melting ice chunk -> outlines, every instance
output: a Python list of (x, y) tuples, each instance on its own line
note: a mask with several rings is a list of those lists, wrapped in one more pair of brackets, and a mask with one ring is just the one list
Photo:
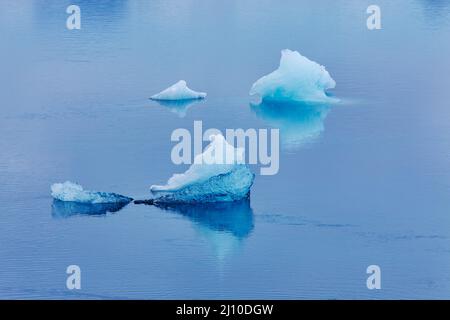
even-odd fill
[(194, 162), (186, 172), (182, 174), (174, 174), (169, 180), (167, 185), (161, 186), (155, 185), (151, 186), (151, 191), (155, 198), (155, 202), (166, 203), (191, 203), (214, 202), (234, 201), (248, 198), (252, 184), (254, 179), (254, 175), (244, 163), (244, 152), (242, 148), (235, 148), (229, 144), (221, 134), (210, 136), (211, 143), (207, 147), (203, 153), (196, 156)]
[(101, 192), (97, 192), (84, 190), (81, 185), (67, 181), (63, 183), (56, 183), (51, 186), (51, 194), (54, 199), (66, 202), (73, 202), (89, 204), (96, 204), (119, 203), (129, 203), (134, 199), (113, 193)]
[(328, 72), (325, 67), (303, 56), (299, 52), (286, 49), (281, 51), (281, 58), (279, 68), (271, 73), (257, 80), (253, 85), (250, 91), (250, 95), (258, 95), (262, 100), (269, 101), (313, 101), (320, 102), (337, 100), (330, 97), (326, 94), (326, 90), (334, 88), (336, 84)]
[(168, 88), (164, 90), (159, 93), (152, 96), (151, 99), (156, 100), (168, 100), (170, 101), (179, 100), (202, 99), (206, 97), (206, 93), (202, 92), (198, 92), (194, 91), (187, 87), (186, 81), (181, 80), (176, 83)]

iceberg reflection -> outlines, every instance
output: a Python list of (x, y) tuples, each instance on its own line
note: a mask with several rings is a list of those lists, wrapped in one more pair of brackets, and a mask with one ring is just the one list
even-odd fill
[(282, 146), (286, 149), (296, 149), (306, 144), (315, 142), (316, 140), (324, 130), (324, 121), (328, 113), (331, 108), (329, 104), (305, 102), (267, 102), (263, 101), (257, 104), (250, 103), (252, 111), (260, 118), (266, 122), (271, 126), (280, 129), (280, 138)]
[(202, 100), (198, 99), (188, 99), (186, 100), (152, 100), (154, 101), (171, 112), (177, 115), (181, 118), (184, 118), (187, 114), (188, 109), (192, 106), (200, 102)]
[(57, 200), (55, 199), (52, 205), (52, 218), (66, 218), (77, 215), (89, 215), (93, 216), (104, 215), (108, 213), (114, 213), (119, 211), (129, 203), (100, 203), (96, 204), (88, 203), (70, 202)]
[(250, 235), (254, 227), (253, 211), (250, 205), (250, 200), (246, 199), (241, 201), (229, 202), (194, 204), (154, 204), (159, 208), (184, 216), (193, 222), (196, 230), (211, 244), (217, 257), (221, 260), (239, 248), (243, 240)]

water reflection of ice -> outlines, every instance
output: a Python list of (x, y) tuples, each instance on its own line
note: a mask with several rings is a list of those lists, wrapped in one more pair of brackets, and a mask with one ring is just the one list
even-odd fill
[(127, 203), (107, 203), (95, 204), (87, 203), (69, 202), (57, 200), (54, 200), (52, 206), (52, 216), (55, 218), (67, 218), (72, 216), (81, 215), (86, 215), (95, 216), (104, 215), (108, 213), (114, 213), (119, 211), (127, 205)]
[(253, 214), (249, 198), (243, 201), (199, 204), (156, 204), (159, 208), (182, 215), (192, 221), (198, 233), (207, 240), (212, 247), (219, 260), (222, 260), (231, 254), (239, 248), (243, 240), (250, 235), (254, 227)]
[(196, 104), (202, 100), (196, 99), (187, 99), (189, 100), (169, 101), (170, 100), (164, 101), (165, 100), (154, 101), (171, 112), (177, 114), (180, 118), (184, 118), (187, 114), (187, 110), (192, 106)]
[(439, 28), (440, 26), (448, 24), (448, 18), (450, 15), (450, 1), (446, 0), (418, 0), (418, 3), (423, 11), (426, 22), (433, 27)]
[(279, 103), (263, 102), (256, 104), (251, 104), (251, 109), (270, 126), (280, 129), (280, 136), (282, 147), (286, 149), (296, 149), (307, 144), (314, 143), (324, 130), (324, 121), (331, 107), (328, 104), (297, 102), (287, 102)]

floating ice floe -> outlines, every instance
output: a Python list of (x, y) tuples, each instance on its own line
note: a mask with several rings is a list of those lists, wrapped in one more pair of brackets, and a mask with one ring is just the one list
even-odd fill
[(54, 199), (65, 202), (72, 202), (88, 204), (97, 204), (120, 203), (129, 203), (134, 199), (114, 193), (101, 192), (97, 192), (84, 190), (82, 186), (78, 184), (67, 181), (63, 183), (56, 183), (51, 186), (51, 194)]
[(250, 205), (250, 199), (244, 199), (240, 201), (208, 203), (185, 204), (163, 203), (154, 203), (157, 207), (172, 213), (178, 214), (190, 220), (193, 224), (194, 230), (209, 243), (220, 262), (240, 248), (244, 241), (251, 233), (254, 227), (254, 222), (253, 211)]
[(253, 85), (250, 91), (250, 95), (257, 95), (264, 101), (311, 101), (320, 102), (334, 101), (338, 100), (327, 95), (326, 90), (334, 88), (336, 83), (331, 77), (325, 67), (303, 56), (299, 52), (286, 49), (281, 51), (281, 58), (279, 68), (271, 73), (257, 80)]
[(203, 153), (196, 156), (194, 162), (186, 172), (182, 174), (174, 174), (168, 181), (167, 185), (162, 186), (156, 185), (151, 186), (151, 191), (154, 196), (154, 201), (161, 203), (193, 203), (216, 202), (235, 201), (248, 198), (250, 193), (250, 189), (253, 183), (254, 175), (244, 163), (244, 150), (241, 148), (235, 148), (229, 144), (221, 134), (210, 136), (211, 143), (207, 147)]
[(152, 96), (151, 99), (156, 100), (174, 101), (181, 100), (202, 99), (206, 97), (206, 93), (202, 92), (198, 92), (194, 91), (187, 87), (187, 81), (181, 80), (176, 83), (168, 88), (164, 90), (159, 93)]

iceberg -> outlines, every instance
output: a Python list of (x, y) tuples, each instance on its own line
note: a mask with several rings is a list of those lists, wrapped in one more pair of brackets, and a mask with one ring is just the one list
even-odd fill
[(157, 94), (154, 95), (150, 98), (153, 100), (159, 100), (172, 101), (183, 100), (202, 99), (206, 97), (206, 93), (202, 92), (198, 92), (194, 91), (187, 87), (186, 81), (181, 80), (166, 89)]
[(156, 203), (199, 203), (220, 202), (235, 201), (244, 199), (249, 197), (251, 187), (254, 179), (254, 175), (244, 163), (244, 150), (241, 148), (235, 148), (229, 144), (221, 134), (218, 134), (210, 136), (211, 143), (206, 147), (205, 151), (194, 158), (194, 162), (186, 172), (182, 174), (174, 174), (168, 181), (167, 185), (151, 185), (151, 192), (155, 198), (151, 200)]
[(264, 101), (304, 101), (327, 102), (338, 100), (327, 95), (326, 90), (334, 88), (336, 83), (331, 77), (325, 67), (303, 56), (299, 52), (286, 49), (281, 51), (281, 58), (279, 68), (271, 73), (257, 80), (253, 85), (250, 91), (250, 95), (257, 95)]
[(130, 203), (133, 199), (128, 197), (113, 193), (101, 192), (90, 191), (84, 190), (82, 186), (78, 184), (67, 181), (63, 183), (56, 183), (51, 186), (51, 194), (54, 199), (64, 202), (72, 202), (88, 204), (97, 204), (120, 203)]

